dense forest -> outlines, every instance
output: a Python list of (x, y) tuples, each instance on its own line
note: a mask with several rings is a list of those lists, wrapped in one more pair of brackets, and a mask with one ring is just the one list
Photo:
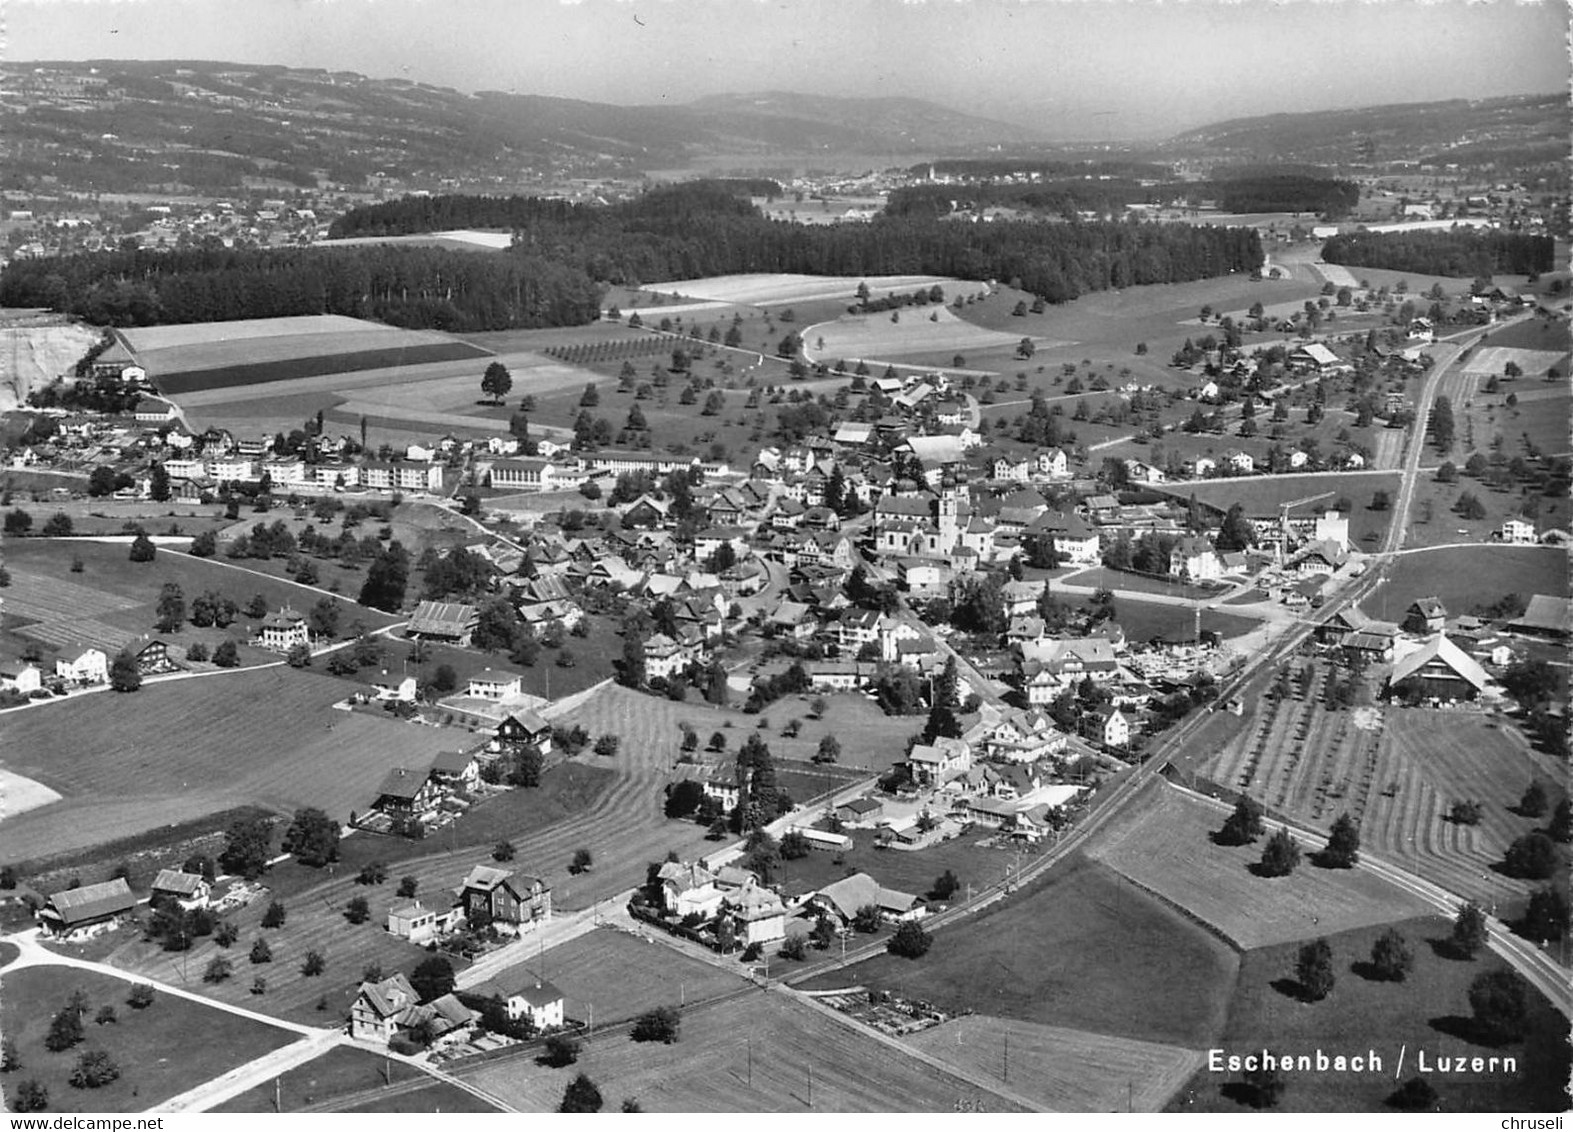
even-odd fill
[(1498, 273), (1514, 275), (1548, 272), (1554, 267), (1554, 243), (1551, 237), (1465, 228), (1380, 233), (1356, 232), (1333, 237), (1323, 246), (1324, 261), (1352, 267), (1369, 267), (1461, 278), (1488, 276)]
[(1056, 304), (1093, 291), (1254, 271), (1263, 262), (1259, 236), (1251, 229), (1122, 222), (1072, 223), (1028, 221), (973, 225), (920, 216), (885, 219), (866, 225), (812, 227), (770, 220), (726, 187), (696, 183), (651, 191), (635, 201), (609, 208), (516, 198), (410, 198), (351, 212), (335, 225), (338, 234), (410, 233), (458, 226), (507, 227), (516, 231), (515, 247), (495, 255), (390, 247), (108, 252), (12, 263), (0, 277), (0, 306), (52, 306), (99, 324), (123, 326), (328, 313), (377, 319), (394, 325), (459, 331), (580, 324), (597, 317), (599, 286), (750, 272), (856, 276), (920, 274), (1007, 280)]
[(1349, 213), (1359, 202), (1359, 187), (1351, 181), (1297, 175), (1268, 175), (1230, 178), (1213, 184), (1221, 208), (1231, 212), (1316, 212), (1335, 219)]
[(124, 327), (330, 313), (372, 319), (407, 328), (459, 331), (574, 325), (596, 318), (600, 291), (582, 272), (534, 254), (480, 255), (429, 248), (410, 249), (372, 246), (336, 249), (221, 249), (112, 251), (55, 258), (14, 260), (0, 276), (0, 306), (44, 306), (78, 315), (92, 324)]
[(1353, 182), (1297, 174), (1243, 175), (1215, 181), (1148, 183), (1112, 176), (1106, 180), (1081, 177), (1032, 183), (998, 182), (959, 185), (917, 184), (892, 191), (886, 209), (887, 216), (945, 216), (963, 201), (973, 207), (1004, 206), (1071, 218), (1080, 210), (1119, 213), (1132, 204), (1169, 204), (1180, 200), (1193, 205), (1212, 198), (1227, 212), (1311, 212), (1334, 218), (1347, 214), (1359, 201), (1359, 188)]

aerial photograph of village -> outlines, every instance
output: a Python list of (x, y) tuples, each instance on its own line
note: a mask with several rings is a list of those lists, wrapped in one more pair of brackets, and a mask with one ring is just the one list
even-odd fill
[(1483, 1113), (1557, 1117), (1570, 1107), (1569, 785), (1570, 483), (1570, 65), (1564, 4), (864, 0), (367, 0), (14, 0), (0, 78), (0, 1097), (19, 1129), (88, 1113), (226, 1127), (246, 1114), (739, 1113)]

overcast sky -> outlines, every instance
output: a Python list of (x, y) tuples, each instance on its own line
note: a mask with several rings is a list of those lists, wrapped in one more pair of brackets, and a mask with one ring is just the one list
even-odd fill
[(705, 94), (773, 89), (855, 96), (908, 95), (1036, 127), (1050, 137), (1103, 139), (1158, 136), (1229, 117), (1397, 102), (1568, 90), (1567, 0), (1466, 2), (1462, 0), (854, 0), (30, 0), (10, 0), (5, 59), (202, 58), (350, 70), (376, 77), (404, 77), (465, 90), (492, 89), (619, 103), (683, 102)]

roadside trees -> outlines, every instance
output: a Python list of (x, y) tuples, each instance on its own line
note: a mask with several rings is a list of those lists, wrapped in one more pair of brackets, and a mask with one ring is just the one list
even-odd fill
[(1288, 876), (1299, 864), (1301, 853), (1299, 846), (1286, 829), (1279, 829), (1268, 840), (1257, 868), (1258, 874), (1268, 877)]

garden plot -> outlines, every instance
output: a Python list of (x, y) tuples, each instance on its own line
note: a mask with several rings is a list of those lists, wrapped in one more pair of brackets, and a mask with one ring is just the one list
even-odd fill
[(959, 294), (986, 294), (989, 289), (986, 284), (928, 275), (841, 277), (789, 274), (737, 274), (709, 278), (649, 283), (642, 290), (726, 303), (762, 305), (836, 298), (854, 299), (859, 283), (866, 283), (872, 295), (881, 296), (891, 292), (909, 292), (919, 287), (928, 288), (939, 283), (949, 299)]
[[(958, 317), (948, 306), (932, 305), (885, 313), (841, 317), (834, 322), (817, 324), (804, 331), (805, 344), (812, 345), (812, 357), (881, 360), (912, 354), (978, 351), (1014, 346), (1022, 337), (985, 329)], [(900, 321), (893, 321), (891, 314), (900, 314)]]
[(1242, 949), (1314, 937), (1349, 928), (1384, 923), (1425, 913), (1427, 904), (1362, 870), (1324, 870), (1305, 861), (1288, 877), (1260, 878), (1247, 867), (1259, 859), (1264, 841), (1241, 847), (1218, 846), (1211, 837), (1227, 815), (1166, 785), (1156, 785), (1095, 838), (1088, 852), (1142, 887), (1206, 923)]
[(1567, 356), (1567, 351), (1549, 351), (1500, 346), (1488, 346), (1474, 353), (1465, 364), (1465, 373), (1478, 376), (1503, 375), (1506, 365), (1511, 362), (1518, 364), (1525, 378), (1541, 378), (1554, 366), (1561, 367), (1562, 360)]

